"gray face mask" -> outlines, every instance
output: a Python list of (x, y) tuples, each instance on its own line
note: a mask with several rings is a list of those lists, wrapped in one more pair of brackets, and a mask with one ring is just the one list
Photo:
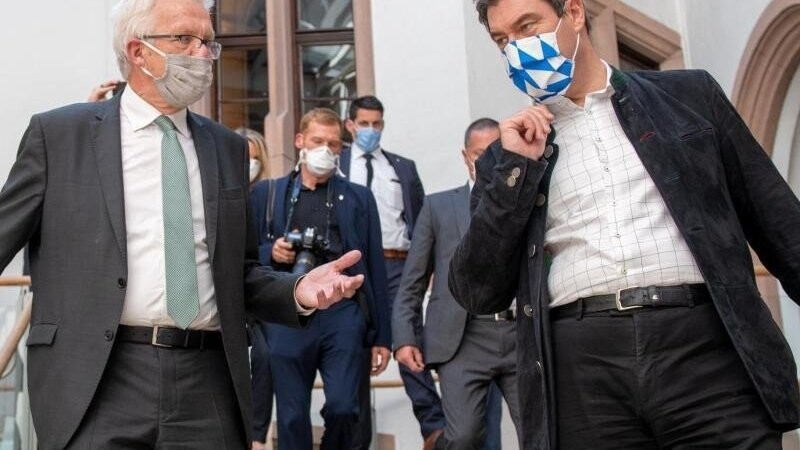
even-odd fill
[(182, 109), (199, 100), (206, 93), (212, 82), (213, 78), (212, 68), (213, 60), (209, 58), (197, 57), (180, 54), (167, 54), (145, 41), (141, 41), (146, 46), (161, 56), (165, 58), (165, 71), (161, 77), (155, 77), (147, 68), (142, 67), (142, 71), (154, 79), (156, 86), (164, 100), (175, 108)]

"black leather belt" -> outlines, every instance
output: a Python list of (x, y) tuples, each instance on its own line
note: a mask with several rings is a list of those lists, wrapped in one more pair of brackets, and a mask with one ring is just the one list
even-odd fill
[(502, 311), (498, 313), (481, 315), (470, 314), (469, 317), (471, 320), (488, 321), (500, 322), (505, 321), (513, 321), (516, 317), (516, 312), (512, 309), (507, 309), (509, 310)]
[(159, 347), (190, 349), (223, 349), (221, 332), (216, 331), (190, 330), (184, 330), (176, 328), (156, 326), (152, 327), (119, 325), (117, 332), (117, 340), (125, 342), (148, 344)]
[(669, 286), (634, 287), (620, 290), (615, 294), (601, 295), (584, 298), (569, 304), (553, 308), (550, 312), (551, 319), (557, 319), (567, 317), (579, 317), (586, 314), (607, 311), (629, 311), (642, 308), (661, 307), (670, 307), (683, 306), (688, 307), (711, 302), (711, 297), (704, 283)]

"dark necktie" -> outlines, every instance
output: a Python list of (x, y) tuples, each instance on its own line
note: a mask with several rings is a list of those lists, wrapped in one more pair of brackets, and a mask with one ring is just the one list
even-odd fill
[(374, 173), (372, 162), (374, 157), (372, 154), (363, 154), (366, 161), (365, 165), (366, 165), (367, 176), (366, 185), (370, 190), (373, 179)]

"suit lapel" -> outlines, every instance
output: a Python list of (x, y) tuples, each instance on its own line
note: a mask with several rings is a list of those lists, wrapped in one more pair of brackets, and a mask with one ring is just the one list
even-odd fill
[(352, 242), (355, 227), (353, 223), (352, 211), (346, 210), (349, 204), (346, 200), (346, 181), (338, 177), (334, 176), (330, 184), (329, 188), (333, 189), (332, 195), (334, 212), (337, 220), (339, 229), (342, 234), (343, 251), (349, 248), (357, 248), (356, 241)]
[(345, 178), (349, 179), (349, 173), (350, 169), (351, 157), (352, 152), (350, 147), (345, 147), (342, 151), (340, 158), (340, 171), (344, 174)]
[(469, 226), (470, 215), (469, 208), (470, 197), (468, 183), (467, 185), (454, 189), (451, 196), (451, 203), (456, 221), (460, 238), (464, 236)]
[(218, 164), (216, 147), (213, 139), (209, 131), (197, 118), (193, 113), (187, 112), (187, 120), (192, 134), (200, 170), (203, 192), (206, 231), (210, 261), (214, 262), (215, 249), (217, 237), (219, 182), (218, 175)]
[(95, 121), (91, 124), (92, 130), (92, 141), (91, 146), (96, 159), (99, 179), (103, 194), (106, 208), (117, 243), (123, 260), (127, 261), (126, 248), (126, 240), (125, 213), (121, 152), (120, 107), (120, 96), (116, 96), (101, 105)]
[(268, 231), (276, 238), (282, 236), (286, 230), (286, 199), (290, 181), (293, 179), (290, 175), (277, 180), (275, 188), (273, 220), (272, 229)]

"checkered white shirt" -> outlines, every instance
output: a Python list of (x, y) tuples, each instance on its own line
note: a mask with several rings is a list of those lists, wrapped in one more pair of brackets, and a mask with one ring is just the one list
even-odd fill
[(548, 107), (556, 117), (553, 127), (557, 132), (555, 142), (559, 147), (559, 156), (554, 168), (550, 185), (545, 246), (554, 256), (548, 279), (552, 307), (562, 305), (590, 296), (614, 293), (627, 287), (659, 285), (663, 286), (687, 283), (702, 283), (703, 279), (696, 263), (657, 189), (623, 130), (612, 105), (613, 86), (607, 81), (606, 89), (587, 95), (584, 108), (563, 97)]

